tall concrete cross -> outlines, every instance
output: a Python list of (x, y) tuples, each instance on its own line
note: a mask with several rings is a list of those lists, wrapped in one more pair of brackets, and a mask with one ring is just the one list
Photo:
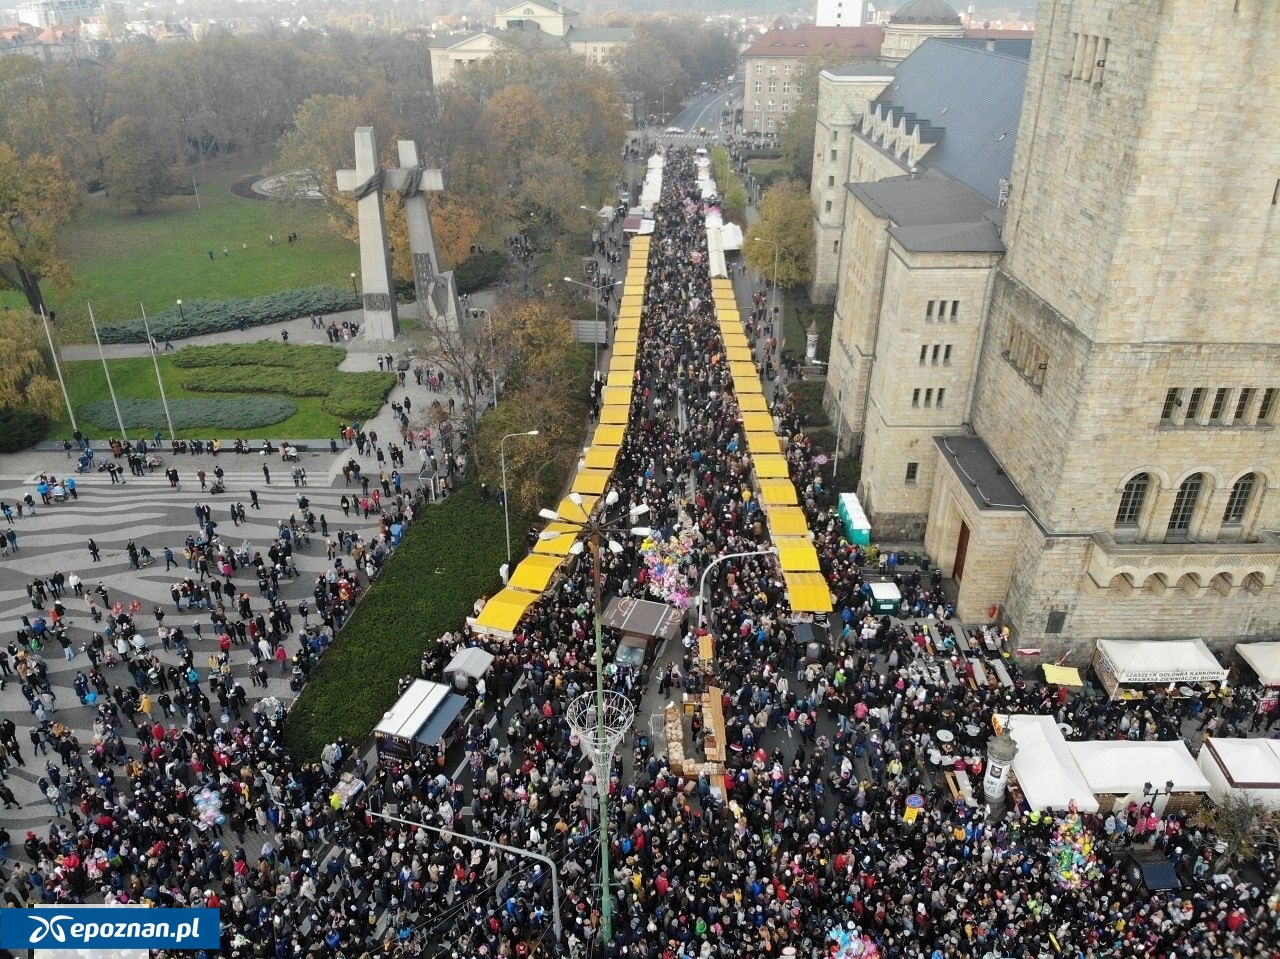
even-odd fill
[(387, 190), (400, 193), (404, 201), (419, 311), (456, 325), (457, 309), (451, 273), (441, 273), (424, 190), (443, 190), (441, 171), (421, 168), (413, 141), (397, 141), (401, 168), (386, 170), (380, 167), (373, 128), (364, 126), (355, 130), (356, 169), (336, 171), (339, 190), (356, 193), (358, 215), (363, 293), (364, 327), (368, 340), (393, 340), (399, 331), (382, 196)]

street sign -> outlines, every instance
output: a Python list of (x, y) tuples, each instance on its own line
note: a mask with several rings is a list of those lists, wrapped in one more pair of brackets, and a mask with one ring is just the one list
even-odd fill
[(814, 458), (814, 463), (819, 466), (825, 466), (829, 461), (828, 457), (824, 454), (820, 454)]

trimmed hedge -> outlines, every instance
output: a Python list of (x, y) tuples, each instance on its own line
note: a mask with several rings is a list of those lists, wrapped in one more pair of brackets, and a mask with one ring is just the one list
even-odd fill
[[(361, 308), (361, 299), (356, 293), (326, 285), (283, 291), (250, 299), (201, 300), (184, 303), (182, 310), (169, 309), (148, 318), (152, 335), (158, 340), (223, 332), (238, 329), (242, 322), (247, 326), (259, 326), (306, 316), (347, 311)], [(143, 322), (140, 318), (133, 321), (102, 327), (99, 332), (102, 343), (144, 343), (148, 340)]]
[(325, 745), (342, 735), (355, 744), (364, 742), (384, 712), (395, 702), (398, 679), (409, 674), (417, 676), (421, 652), (446, 631), (457, 629), (480, 595), (492, 595), (501, 585), (496, 571), (505, 558), (503, 510), (492, 501), (481, 505), (473, 488), (467, 486), (437, 506), (424, 507), (376, 581), (359, 603), (329, 652), (324, 656), (289, 714), (285, 729), (285, 742), (292, 756), (302, 761), (315, 761)]
[(175, 366), (183, 368), (238, 368), (248, 366), (262, 366), (301, 370), (331, 371), (337, 369), (347, 352), (336, 347), (313, 345), (290, 345), (272, 340), (263, 340), (254, 343), (202, 346), (194, 345), (185, 347), (170, 358)]
[[(286, 420), (297, 412), (297, 405), (278, 396), (224, 399), (175, 399), (168, 402), (175, 429), (222, 429), (229, 433), (273, 424)], [(167, 423), (163, 403), (157, 399), (122, 398), (119, 402), (121, 418), (128, 429), (166, 429)], [(118, 428), (115, 410), (110, 402), (98, 402), (86, 405), (80, 412), (85, 420), (105, 430), (114, 430)]]
[(29, 449), (45, 437), (52, 421), (48, 415), (26, 408), (9, 408), (0, 410), (0, 452), (5, 453), (17, 452)]
[(395, 383), (395, 374), (376, 372), (345, 373), (302, 371), (284, 371), (271, 367), (249, 366), (222, 373), (193, 377), (182, 382), (183, 389), (195, 392), (218, 393), (258, 393), (297, 396), (322, 397), (323, 410), (342, 419), (369, 420), (378, 413)]

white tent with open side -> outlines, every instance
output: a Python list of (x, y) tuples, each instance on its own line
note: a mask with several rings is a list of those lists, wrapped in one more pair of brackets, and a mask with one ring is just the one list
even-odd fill
[(1094, 669), (1111, 699), (1119, 696), (1121, 687), (1150, 686), (1183, 686), (1208, 682), (1222, 683), (1228, 674), (1201, 639), (1187, 640), (1155, 640), (1133, 641), (1098, 640), (1093, 659)]
[(1211, 737), (1206, 739), (1198, 758), (1199, 767), (1210, 784), (1209, 794), (1215, 802), (1222, 802), (1228, 792), (1241, 792), (1275, 810), (1280, 810), (1280, 741), (1261, 739), (1220, 738)]
[(1280, 642), (1243, 643), (1236, 646), (1236, 651), (1255, 672), (1264, 686), (1275, 687), (1280, 685)]
[(1073, 802), (1081, 813), (1097, 812), (1099, 808), (1088, 783), (1080, 772), (1057, 723), (1052, 716), (1018, 714), (1002, 717), (1001, 721), (1019, 747), (1011, 768), (1019, 789), (1030, 807), (1037, 810), (1067, 810)]
[(1124, 808), (1130, 801), (1142, 804), (1144, 786), (1150, 784), (1162, 790), (1167, 782), (1173, 782), (1173, 793), (1209, 793), (1209, 783), (1182, 740), (1158, 740), (1154, 741), (1102, 741), (1068, 742), (1067, 747), (1093, 795), (1116, 797), (1111, 810)]

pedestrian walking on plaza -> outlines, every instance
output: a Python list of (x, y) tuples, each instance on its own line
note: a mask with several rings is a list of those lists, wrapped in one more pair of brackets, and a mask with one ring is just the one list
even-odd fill
[(251, 507), (254, 509), (260, 509), (258, 497), (256, 490), (250, 490)]
[(16, 797), (10, 788), (6, 785), (0, 784), (0, 800), (3, 801), (5, 809), (16, 808), (22, 808), (22, 804), (17, 801)]
[(18, 552), (17, 537), (16, 530), (10, 529), (5, 532), (5, 537), (9, 546), (14, 552)]
[(166, 564), (165, 571), (167, 572), (172, 567), (178, 566), (171, 548), (167, 546), (164, 549), (164, 553)]
[(88, 550), (92, 560), (92, 562), (100, 562), (100, 551), (98, 546), (94, 540), (91, 537), (88, 542)]
[(270, 486), (270, 471), (268, 466), (265, 462), (262, 467), (262, 470), (266, 484)]

